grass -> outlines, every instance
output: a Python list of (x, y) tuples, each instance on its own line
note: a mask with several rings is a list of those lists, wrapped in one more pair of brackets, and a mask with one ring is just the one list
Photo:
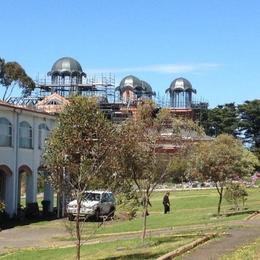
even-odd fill
[[(159, 192), (155, 192), (150, 199), (152, 205), (149, 209), (150, 214), (147, 219), (147, 228), (150, 229), (172, 228), (176, 235), (175, 228), (185, 226), (194, 227), (199, 224), (206, 224), (206, 227), (199, 229), (205, 232), (211, 230), (216, 225), (228, 227), (228, 221), (245, 219), (246, 215), (238, 215), (227, 217), (223, 216), (218, 218), (213, 216), (217, 210), (218, 195), (215, 189), (209, 190), (172, 191), (170, 195), (171, 206), (171, 210), (170, 214), (163, 214), (163, 209), (162, 200), (164, 193)], [(176, 238), (177, 237), (153, 237), (147, 239), (147, 243), (145, 247), (140, 247), (140, 239), (122, 240), (91, 245), (82, 246), (83, 259), (153, 259), (182, 245), (190, 242), (194, 238), (186, 236)], [(95, 233), (94, 237), (100, 237), (109, 234), (119, 234), (123, 232), (130, 232), (142, 230), (143, 220), (141, 216), (141, 211), (138, 211), (138, 217), (130, 221), (125, 221), (119, 220), (106, 222), (99, 228), (96, 227), (101, 223), (93, 222), (88, 222), (84, 223), (82, 234), (85, 239)], [(5, 259), (56, 259), (72, 259), (75, 253), (75, 248), (52, 249), (22, 250), (1, 258)], [(63, 228), (66, 224), (68, 229), (74, 230), (75, 222), (69, 222), (64, 219), (64, 221), (57, 220), (53, 221), (44, 221), (31, 224), (30, 228), (40, 229), (49, 228)], [(260, 206), (259, 196), (260, 194), (260, 189), (248, 189), (249, 196), (245, 206), (251, 210), (259, 210)], [(228, 212), (232, 206), (224, 200), (222, 207), (222, 213)], [(57, 237), (56, 240), (72, 240), (71, 235), (66, 237)], [(119, 205), (117, 210), (120, 211)]]
[(220, 259), (223, 260), (255, 260), (260, 259), (260, 239), (258, 239), (253, 243), (251, 243), (240, 248), (230, 254), (226, 255)]
[[(43, 193), (41, 193), (37, 195), (37, 201), (39, 209), (42, 210), (42, 203), (41, 203), (43, 200)], [(20, 204), (22, 208), (25, 208), (26, 206), (26, 198), (24, 193), (22, 197), (21, 195), (20, 202)], [(53, 201), (53, 206), (56, 207), (57, 205), (57, 196), (55, 193)]]
[[(243, 219), (247, 215), (236, 215), (228, 217), (213, 217), (217, 210), (218, 196), (216, 190), (202, 190), (180, 191), (174, 191), (170, 193), (171, 209), (170, 214), (163, 214), (163, 208), (162, 201), (163, 193), (159, 192), (154, 192), (150, 200), (153, 207), (149, 207), (149, 211), (150, 215), (148, 216), (147, 225), (147, 229), (169, 228), (181, 226), (204, 224), (221, 224), (230, 221)], [(138, 231), (142, 229), (143, 220), (141, 217), (141, 212), (138, 217), (130, 221), (120, 221), (106, 222), (102, 227), (97, 230), (96, 234), (104, 234), (126, 232)], [(247, 200), (246, 207), (253, 210), (256, 210), (260, 208), (259, 196), (260, 190), (258, 189), (249, 189), (248, 191), (249, 195)], [(93, 222), (86, 222), (84, 225), (83, 236), (88, 236), (92, 233), (95, 232), (99, 223)], [(59, 224), (62, 228), (67, 221), (61, 222), (63, 221), (55, 222), (43, 221), (31, 225), (31, 226), (51, 227), (57, 227)], [(224, 201), (223, 199), (222, 212), (228, 212), (232, 206)], [(120, 211), (120, 207), (118, 207), (117, 211)]]
[[(194, 236), (177, 237), (173, 236), (163, 236), (165, 237), (153, 238), (148, 239), (144, 245), (140, 244), (140, 239), (135, 239), (116, 241), (99, 244), (88, 245), (82, 246), (81, 253), (81, 259), (150, 259), (154, 259), (173, 250), (174, 250), (181, 246), (190, 242), (195, 239)], [(69, 259), (75, 259), (75, 248), (61, 248), (59, 249), (46, 249), (36, 250), (32, 249), (28, 250), (21, 250), (2, 257), (1, 259), (10, 260), (31, 260), (38, 259), (36, 260), (51, 259), (60, 260)]]

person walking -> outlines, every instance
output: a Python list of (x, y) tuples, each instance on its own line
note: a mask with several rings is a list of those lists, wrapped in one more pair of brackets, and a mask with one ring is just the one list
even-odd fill
[(164, 212), (164, 214), (167, 214), (167, 212), (170, 212), (170, 205), (169, 194), (171, 193), (167, 192), (166, 193), (163, 198)]

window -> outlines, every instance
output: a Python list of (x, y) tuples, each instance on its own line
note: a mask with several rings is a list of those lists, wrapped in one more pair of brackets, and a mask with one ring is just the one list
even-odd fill
[(108, 194), (107, 193), (103, 193), (102, 198), (102, 202), (108, 202), (109, 200)]
[(5, 118), (0, 118), (0, 146), (5, 147), (11, 147), (12, 145), (12, 126), (10, 122)]
[(61, 102), (57, 100), (53, 99), (54, 100), (49, 100), (47, 104), (48, 105), (61, 105)]
[(91, 201), (100, 201), (100, 194), (98, 193), (86, 192), (85, 195), (85, 199)]
[(47, 138), (49, 133), (49, 129), (46, 124), (43, 123), (39, 125), (38, 130), (38, 145), (39, 149), (42, 149), (44, 147), (45, 141)]
[(115, 201), (114, 197), (112, 193), (108, 193), (109, 200), (107, 201), (114, 203)]
[(32, 128), (28, 122), (24, 121), (19, 124), (19, 147), (22, 148), (32, 149), (33, 148), (32, 143)]

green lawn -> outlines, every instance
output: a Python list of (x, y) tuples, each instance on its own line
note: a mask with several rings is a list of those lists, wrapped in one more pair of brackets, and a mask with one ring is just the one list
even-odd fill
[[(183, 226), (189, 225), (211, 223), (220, 223), (228, 221), (242, 219), (246, 217), (246, 215), (238, 215), (227, 217), (222, 217), (218, 218), (213, 216), (217, 210), (217, 204), (218, 198), (216, 190), (193, 190), (191, 191), (177, 191), (171, 192), (170, 197), (171, 203), (172, 205), (170, 214), (163, 214), (163, 208), (162, 201), (163, 193), (154, 193), (151, 199), (152, 207), (149, 208), (149, 214), (147, 224), (148, 229)], [(99, 229), (97, 233), (112, 233), (119, 232), (136, 231), (142, 229), (142, 218), (139, 217), (129, 222), (119, 221), (112, 224), (108, 224)], [(260, 204), (259, 197), (260, 193), (260, 189), (250, 189), (248, 200), (246, 206), (250, 209), (260, 209)], [(223, 202), (222, 212), (228, 211), (231, 206), (224, 201)], [(90, 230), (90, 226), (85, 227)], [(89, 224), (93, 226), (93, 223)]]
[[(154, 229), (172, 227), (200, 224), (211, 224), (209, 223), (220, 224), (229, 221), (242, 219), (246, 217), (246, 214), (227, 217), (218, 217), (214, 216), (217, 210), (218, 195), (215, 189), (211, 190), (202, 190), (180, 191), (174, 191), (170, 193), (171, 210), (170, 214), (163, 214), (163, 208), (162, 201), (163, 193), (159, 192), (155, 192), (152, 196), (151, 201), (152, 207), (149, 208), (150, 215), (148, 216), (147, 225), (147, 229)], [(122, 232), (138, 231), (142, 229), (143, 220), (141, 216), (141, 212), (139, 212), (138, 217), (130, 221), (124, 221), (118, 220), (111, 222), (112, 221), (107, 222), (97, 230), (96, 230), (99, 223), (93, 222), (86, 222), (84, 225), (83, 236), (88, 237), (91, 233), (95, 232), (99, 234), (117, 233)], [(246, 203), (246, 207), (252, 210), (260, 209), (260, 189), (249, 189), (248, 191), (249, 195)], [(33, 225), (37, 226), (41, 225), (42, 227), (47, 226), (49, 227), (53, 225), (54, 229), (57, 225), (57, 221), (52, 224), (52, 222), (44, 221)], [(222, 212), (227, 212), (232, 207), (223, 200)], [(58, 223), (63, 226), (65, 222), (70, 226), (70, 225), (74, 226), (74, 222), (68, 224), (67, 221)], [(118, 207), (117, 211), (120, 211), (120, 207)]]
[[(156, 238), (150, 238), (143, 246), (140, 242), (140, 239), (123, 240), (119, 241), (109, 242), (91, 245), (82, 246), (81, 253), (82, 259), (94, 260), (99, 259), (155, 259), (160, 256), (178, 248), (179, 247), (190, 242), (199, 237), (189, 236), (181, 237), (167, 236)], [(60, 249), (22, 250), (2, 257), (1, 259), (10, 260), (36, 260), (53, 259), (58, 260), (71, 259), (75, 259), (75, 248), (63, 248)]]
[[(217, 210), (218, 195), (215, 189), (211, 190), (172, 191), (170, 195), (171, 206), (171, 210), (170, 214), (163, 214), (162, 198), (165, 193), (155, 192), (152, 196), (151, 200), (152, 207), (149, 208), (149, 215), (147, 221), (147, 229), (172, 228), (176, 235), (175, 227), (182, 226), (192, 226), (197, 224), (214, 224), (225, 225), (229, 221), (243, 219), (248, 215), (244, 214), (218, 218), (214, 216)], [(187, 236), (182, 238), (171, 237), (153, 238), (147, 239), (147, 247), (140, 247), (140, 239), (128, 240), (121, 240), (113, 242), (84, 246), (82, 249), (83, 259), (104, 259), (109, 256), (113, 259), (153, 259), (176, 248), (180, 245), (190, 242), (193, 238)], [(83, 238), (87, 238), (91, 236), (100, 236), (117, 233), (142, 230), (142, 226), (143, 220), (141, 216), (141, 211), (138, 211), (138, 217), (130, 221), (126, 221), (118, 220), (105, 222), (100, 228), (96, 227), (101, 223), (93, 222), (86, 222), (82, 231)], [(37, 259), (46, 259), (50, 258), (55, 259), (72, 259), (75, 252), (73, 248), (67, 248), (65, 249), (29, 250), (23, 250), (11, 255), (5, 257), (2, 259)], [(245, 206), (251, 210), (260, 210), (260, 189), (248, 189), (249, 196)], [(30, 228), (39, 228), (51, 227), (55, 228), (62, 225), (73, 229), (75, 222), (69, 222), (64, 219), (64, 221), (47, 221), (31, 224)], [(222, 207), (222, 212), (228, 212), (232, 205), (227, 204), (224, 199)], [(73, 239), (69, 235), (66, 237), (58, 237), (57, 240), (69, 240)], [(212, 227), (209, 225), (205, 231), (212, 231)], [(120, 211), (120, 207), (118, 207), (117, 211)], [(93, 258), (88, 255), (93, 255)]]

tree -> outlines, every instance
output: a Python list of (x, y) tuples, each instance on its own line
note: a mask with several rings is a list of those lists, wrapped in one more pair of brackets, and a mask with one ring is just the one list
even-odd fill
[(210, 142), (203, 142), (198, 144), (195, 148), (190, 154), (189, 162), (187, 171), (191, 177), (204, 181), (210, 181), (214, 183), (216, 187), (219, 197), (217, 212), (220, 214), (220, 212), (224, 188), (227, 182), (236, 179), (241, 178), (244, 176), (252, 174), (257, 164), (259, 163), (257, 159), (251, 152), (244, 148), (240, 141), (229, 135), (223, 134), (224, 135), (219, 135), (216, 139)]
[(186, 173), (187, 165), (187, 157), (189, 153), (191, 145), (193, 144), (187, 144), (187, 147), (175, 152), (174, 156), (172, 156), (168, 169), (169, 175), (169, 181), (171, 181), (173, 183), (182, 183), (188, 181)]
[(142, 240), (144, 241), (146, 234), (146, 227), (148, 211), (148, 206), (151, 194), (159, 183), (162, 183), (169, 173), (168, 171), (168, 167), (170, 159), (170, 154), (160, 152), (159, 147), (163, 137), (163, 133), (166, 133), (166, 135), (170, 140), (171, 145), (180, 149), (186, 145), (182, 138), (182, 134), (181, 130), (185, 129), (188, 133), (188, 123), (181, 120), (175, 119), (165, 110), (161, 110), (156, 116), (154, 113), (154, 106), (149, 102), (145, 102), (138, 107), (136, 117), (125, 122), (120, 128), (119, 137), (120, 145), (118, 145), (117, 156), (117, 176), (138, 190), (143, 208), (143, 227)]
[(74, 97), (59, 116), (57, 127), (52, 132), (48, 140), (46, 150), (44, 154), (44, 160), (45, 166), (49, 174), (49, 179), (58, 192), (69, 193), (77, 200), (76, 230), (77, 244), (77, 259), (80, 259), (81, 233), (79, 217), (82, 199), (87, 189), (105, 188), (109, 186), (109, 182), (112, 181), (110, 162), (112, 162), (111, 157), (114, 145), (113, 134), (114, 132), (111, 123), (106, 119), (104, 115), (99, 109), (96, 100), (92, 98), (80, 97)]
[(203, 114), (202, 122), (201, 122), (203, 127), (204, 127), (206, 134), (210, 136), (215, 136), (226, 133), (235, 136), (237, 135), (238, 123), (239, 121), (237, 108), (234, 103), (227, 103), (229, 104), (219, 105), (212, 109), (208, 109), (206, 113)]
[(31, 94), (35, 87), (35, 83), (34, 82), (26, 73), (22, 66), (16, 62), (5, 62), (5, 60), (1, 58), (0, 59), (0, 85), (5, 88), (4, 94), (2, 98), (3, 100), (7, 100), (10, 96), (12, 93), (13, 89), (17, 84), (22, 90), (22, 92), (23, 96), (27, 96)]
[(238, 106), (238, 108), (240, 116), (240, 121), (239, 125), (240, 127), (240, 131), (244, 136), (244, 141), (249, 143), (253, 146), (252, 147), (259, 151), (260, 148), (260, 99), (258, 99), (251, 101), (247, 101), (243, 104)]
[(239, 210), (239, 201), (243, 201), (242, 202), (244, 208), (246, 198), (248, 195), (245, 185), (241, 183), (237, 182), (230, 182), (226, 187), (226, 189), (224, 194), (224, 198), (229, 202), (234, 204), (236, 210)]

